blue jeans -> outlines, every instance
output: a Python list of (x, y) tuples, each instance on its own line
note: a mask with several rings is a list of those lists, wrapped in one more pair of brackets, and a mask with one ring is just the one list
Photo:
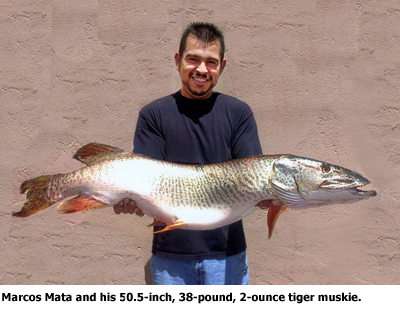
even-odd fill
[(249, 285), (249, 274), (246, 251), (243, 252), (232, 256), (222, 258), (212, 259), (190, 260), (191, 261), (165, 258), (153, 255), (151, 258), (151, 269), (154, 285)]

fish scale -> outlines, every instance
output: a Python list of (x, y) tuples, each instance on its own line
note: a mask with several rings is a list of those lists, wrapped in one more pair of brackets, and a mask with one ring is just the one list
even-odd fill
[(271, 200), (267, 218), (270, 237), (278, 217), (290, 208), (301, 209), (325, 205), (356, 202), (376, 195), (375, 191), (365, 191), (356, 189), (370, 182), (356, 172), (321, 161), (290, 155), (264, 155), (232, 160), (224, 163), (205, 165), (185, 165), (156, 160), (135, 154), (125, 152), (121, 149), (97, 143), (91, 143), (80, 148), (73, 157), (87, 165), (70, 173), (42, 176), (25, 181), (21, 185), (21, 193), (27, 192), (27, 201), (19, 212), (14, 213), (14, 216), (26, 217), (55, 203), (72, 196), (77, 196), (58, 205), (58, 212), (65, 213), (97, 209), (115, 205), (125, 198), (135, 200), (138, 207), (149, 216), (167, 225), (161, 232), (169, 231), (177, 228), (197, 230), (207, 230), (224, 226), (241, 219), (253, 211), (258, 202), (265, 200)]

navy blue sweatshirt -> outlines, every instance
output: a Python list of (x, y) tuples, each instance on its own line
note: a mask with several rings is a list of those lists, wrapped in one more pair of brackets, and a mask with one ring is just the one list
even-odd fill
[[(154, 101), (142, 108), (139, 115), (134, 138), (134, 152), (157, 159), (186, 164), (202, 164), (217, 163), (248, 156), (258, 155), (262, 153), (255, 120), (250, 107), (245, 103), (233, 97), (220, 93), (214, 92), (210, 98), (205, 100), (194, 100), (183, 97), (179, 91), (173, 94)], [(246, 249), (246, 244), (242, 221), (238, 221), (230, 225), (212, 230), (201, 231), (183, 230), (178, 229), (154, 235), (152, 252), (156, 255), (169, 258), (193, 260), (193, 259), (220, 258), (240, 253)], [(154, 227), (157, 231), (163, 227)]]

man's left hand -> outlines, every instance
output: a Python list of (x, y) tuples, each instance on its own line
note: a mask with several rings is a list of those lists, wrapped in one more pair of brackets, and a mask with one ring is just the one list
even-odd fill
[(260, 208), (260, 209), (267, 210), (271, 204), (272, 202), (272, 200), (263, 200), (256, 205), (256, 206)]

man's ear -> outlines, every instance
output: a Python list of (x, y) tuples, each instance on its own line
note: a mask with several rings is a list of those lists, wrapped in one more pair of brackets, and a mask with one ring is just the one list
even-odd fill
[(226, 65), (226, 59), (223, 59), (222, 63), (221, 61), (220, 73), (221, 75)]
[(181, 59), (179, 53), (180, 52), (176, 52), (174, 57), (177, 71), (180, 71), (180, 65)]

